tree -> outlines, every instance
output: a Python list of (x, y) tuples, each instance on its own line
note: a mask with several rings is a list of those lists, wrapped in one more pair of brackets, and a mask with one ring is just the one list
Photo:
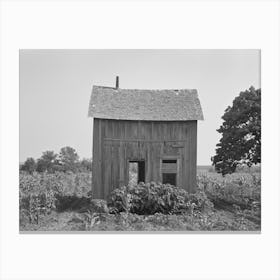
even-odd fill
[(39, 172), (43, 172), (45, 171), (50, 172), (54, 172), (54, 167), (56, 163), (57, 165), (57, 154), (56, 154), (52, 151), (45, 151), (47, 152), (43, 152), (42, 156), (37, 160), (37, 169), (35, 169)]
[(25, 171), (31, 174), (32, 173), (36, 170), (36, 164), (35, 160), (31, 157), (29, 159), (28, 157), (22, 166), (21, 166), (20, 170)]
[(60, 163), (62, 166), (64, 171), (68, 171), (76, 172), (78, 167), (79, 161), (79, 157), (76, 151), (71, 147), (68, 146), (66, 147), (61, 148), (59, 155), (59, 159)]
[(92, 160), (90, 159), (85, 159), (85, 158), (81, 160), (80, 163), (80, 167), (81, 171), (87, 172), (92, 171)]
[(223, 123), (217, 131), (223, 135), (216, 147), (216, 155), (211, 158), (217, 172), (222, 173), (223, 175), (234, 172), (237, 166), (246, 164), (248, 167), (261, 162), (261, 89), (256, 89), (250, 86), (249, 90), (240, 93), (239, 96), (234, 99), (233, 105), (228, 107), (222, 117), (224, 121)]

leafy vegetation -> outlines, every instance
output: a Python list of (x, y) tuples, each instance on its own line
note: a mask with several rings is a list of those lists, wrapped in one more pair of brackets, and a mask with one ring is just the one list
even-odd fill
[(238, 216), (248, 219), (255, 222), (260, 225), (261, 221), (261, 177), (260, 173), (250, 174), (245, 173), (241, 174), (234, 174), (228, 175), (224, 177), (218, 176), (214, 174), (214, 177), (207, 174), (198, 176), (198, 187), (206, 194), (209, 199), (213, 202), (216, 209), (222, 209), (227, 210), (233, 212)]
[(127, 230), (131, 231), (198, 230), (242, 230), (260, 230), (261, 217), (260, 192), (260, 174), (234, 174), (223, 177), (216, 173), (206, 173), (198, 176), (198, 191), (194, 194), (188, 194), (185, 190), (171, 186), (152, 183), (142, 184), (115, 189), (112, 193), (108, 204), (103, 200), (90, 199), (91, 185), (91, 173), (85, 173), (57, 172), (52, 174), (35, 172), (31, 175), (25, 172), (20, 174), (20, 230), (39, 230), (43, 231), (54, 230), (111, 230), (118, 231)]
[(54, 174), (42, 173), (33, 173), (33, 175), (22, 173), (20, 174), (19, 199), (20, 221), (24, 220), (20, 218), (27, 218), (30, 223), (34, 222), (39, 223), (39, 217), (49, 213), (54, 210), (60, 211), (71, 210), (78, 210), (87, 207), (90, 202), (91, 182), (91, 177), (89, 173), (78, 173), (78, 174), (58, 172)]
[(141, 215), (152, 215), (156, 213), (171, 214), (176, 214), (195, 209), (203, 211), (207, 208), (212, 208), (213, 206), (204, 193), (200, 191), (194, 194), (188, 194), (184, 189), (166, 184), (157, 184), (152, 182), (147, 184), (141, 183), (134, 186), (125, 186), (115, 189), (110, 196), (109, 205), (114, 208), (118, 212), (128, 212)]
[(257, 164), (261, 162), (261, 89), (256, 89), (250, 86), (249, 90), (240, 93), (239, 96), (234, 99), (233, 105), (228, 107), (222, 117), (224, 121), (220, 128), (217, 131), (222, 134), (222, 137), (217, 145), (216, 154), (212, 159), (213, 164), (217, 172), (222, 173), (223, 175), (235, 172), (237, 166), (242, 165), (252, 166), (253, 164)]
[(27, 158), (23, 165), (20, 168), (21, 171), (25, 171), (30, 174), (31, 174), (35, 171), (37, 167), (36, 162), (32, 157), (28, 158)]

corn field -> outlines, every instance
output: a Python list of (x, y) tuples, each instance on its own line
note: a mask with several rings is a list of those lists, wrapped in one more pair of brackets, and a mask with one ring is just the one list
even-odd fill
[(151, 215), (141, 215), (127, 212), (116, 213), (108, 210), (103, 213), (92, 209), (91, 188), (91, 173), (68, 173), (58, 172), (53, 174), (43, 173), (36, 173), (32, 174), (20, 173), (19, 192), (19, 208), (20, 230), (41, 230), (45, 231), (52, 230), (138, 230), (226, 230), (251, 231), (260, 230), (261, 224), (261, 178), (260, 173), (237, 173), (223, 177), (216, 173), (203, 172), (197, 175), (198, 190), (197, 201), (208, 199), (215, 207), (206, 211), (190, 211), (179, 215), (158, 213)]

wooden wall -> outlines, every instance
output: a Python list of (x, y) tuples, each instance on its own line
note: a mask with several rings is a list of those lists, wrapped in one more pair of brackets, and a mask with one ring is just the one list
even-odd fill
[(118, 186), (127, 185), (129, 176), (128, 169), (129, 161), (136, 160), (145, 160), (145, 168), (146, 182), (154, 181), (159, 183), (162, 179), (161, 170), (162, 159), (177, 159), (178, 165), (177, 185), (182, 187), (190, 192), (194, 192), (196, 188), (196, 170), (197, 136), (197, 121), (171, 121), (167, 122), (161, 121), (138, 121), (118, 120), (94, 119), (93, 146), (93, 198), (106, 198), (111, 191)]

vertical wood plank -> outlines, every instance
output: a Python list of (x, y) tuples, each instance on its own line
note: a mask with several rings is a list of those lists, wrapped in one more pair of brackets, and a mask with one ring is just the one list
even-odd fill
[[(119, 152), (120, 161), (119, 162), (120, 166), (119, 171), (120, 172), (119, 177), (119, 186), (121, 186), (125, 185), (125, 150), (125, 146), (123, 141), (120, 141)], [(125, 121), (119, 121), (119, 132), (118, 130), (119, 138), (121, 139), (125, 139)]]
[[(182, 154), (181, 174), (181, 187), (187, 189), (186, 174), (187, 170), (187, 166), (186, 159), (187, 161), (186, 152), (187, 142), (184, 142), (184, 147), (181, 152)], [(183, 126), (182, 125), (183, 135), (183, 139), (188, 139), (188, 127), (185, 122)]]
[(94, 141), (95, 135), (95, 130), (94, 132), (95, 127), (94, 122), (94, 117), (93, 120), (93, 124), (92, 141), (92, 178), (91, 185), (92, 183), (91, 188), (92, 192), (91, 192), (93, 199), (95, 195), (95, 191), (94, 187), (96, 183), (96, 179), (94, 175), (96, 172), (95, 167), (96, 169), (96, 164), (94, 163), (95, 161), (94, 162), (95, 155), (94, 155), (96, 151), (95, 150), (95, 139)]
[(197, 121), (194, 121), (192, 124), (192, 140), (191, 138), (192, 148), (190, 157), (191, 159), (191, 166), (190, 183), (190, 190), (191, 192), (195, 192), (197, 187), (196, 184), (197, 163)]
[(94, 148), (93, 157), (93, 185), (93, 197), (96, 198), (102, 198), (102, 192), (101, 194), (102, 186), (102, 176), (101, 165), (102, 161), (101, 148), (102, 143), (101, 130), (101, 121), (98, 119), (94, 119), (94, 127), (93, 144)]
[(101, 179), (101, 190), (102, 198), (105, 198), (105, 189), (107, 186), (106, 187), (105, 177), (106, 179), (105, 172), (106, 174), (105, 167), (107, 159), (105, 146), (104, 139), (106, 135), (107, 124), (108, 124), (107, 120), (102, 119), (101, 121), (100, 119), (101, 129), (100, 135), (101, 141), (100, 145), (101, 169), (102, 174)]
[(162, 176), (162, 160), (164, 147), (164, 143), (163, 142), (159, 145), (161, 145), (160, 148), (160, 159), (159, 174), (159, 180), (162, 184), (162, 179), (163, 181)]
[(104, 170), (103, 168), (104, 174), (104, 181), (103, 198), (104, 196), (105, 200), (110, 192), (111, 186), (111, 168), (112, 164), (111, 159), (111, 145), (110, 145), (106, 143), (104, 146)]
[(124, 170), (125, 166), (125, 161), (124, 146), (123, 141), (120, 141), (119, 150), (119, 179), (118, 186), (120, 187), (124, 185), (125, 183), (125, 173), (124, 175), (125, 168)]

